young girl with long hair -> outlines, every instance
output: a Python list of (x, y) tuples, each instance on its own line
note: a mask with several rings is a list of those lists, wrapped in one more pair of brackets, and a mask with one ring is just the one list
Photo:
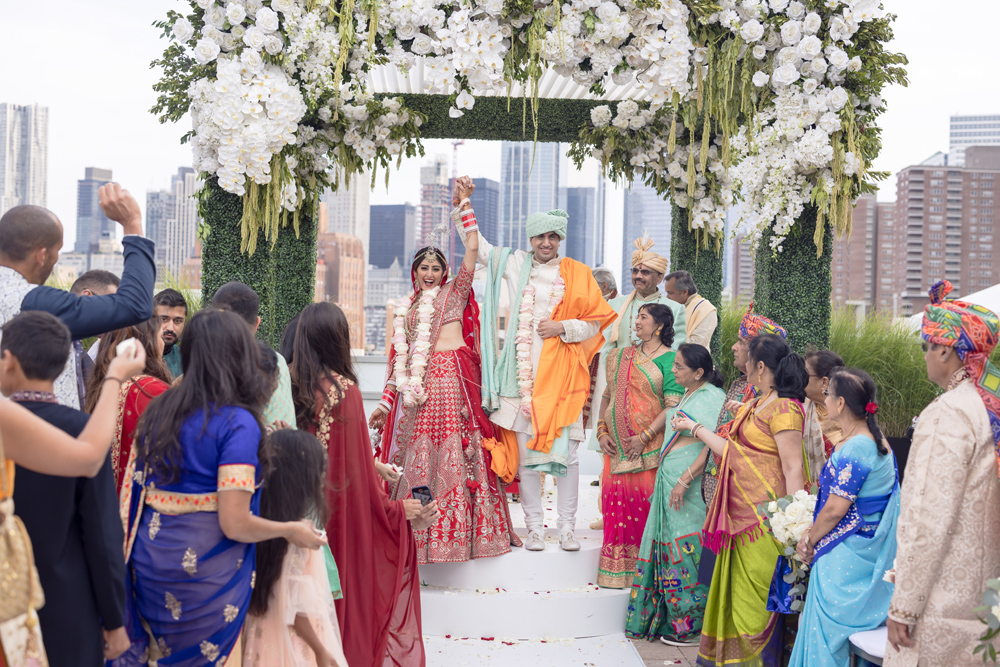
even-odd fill
[(235, 654), (256, 576), (255, 543), (282, 537), (297, 547), (316, 549), (327, 541), (309, 520), (273, 521), (259, 517), (263, 432), (259, 414), (267, 396), (267, 382), (260, 369), (259, 350), (247, 325), (234, 313), (208, 310), (197, 313), (186, 325), (181, 345), (184, 380), (152, 402), (140, 420), (120, 499), (126, 517), (126, 557), (130, 574), (126, 581), (133, 613), (127, 623), (133, 646), (116, 664), (132, 666), (163, 658), (162, 664), (185, 665), (217, 664)]
[(159, 319), (155, 316), (145, 322), (113, 331), (103, 336), (92, 374), (87, 384), (85, 410), (92, 413), (103, 384), (108, 375), (109, 364), (116, 354), (117, 346), (124, 341), (134, 337), (145, 351), (146, 362), (142, 373), (120, 384), (118, 394), (118, 417), (111, 449), (111, 456), (117, 491), (120, 492), (125, 468), (132, 450), (133, 436), (140, 418), (152, 399), (162, 394), (170, 387), (171, 375), (162, 357), (164, 346), (160, 333)]
[(353, 666), (392, 664), (396, 667), (423, 667), (424, 661), (419, 605), (419, 581), (413, 531), (428, 528), (441, 516), (434, 502), (422, 508), (419, 500), (391, 501), (376, 471), (361, 396), (351, 362), (349, 326), (343, 311), (331, 302), (309, 304), (300, 315), (296, 331), (291, 372), (298, 427), (316, 435), (328, 453), (328, 480), (327, 493), (330, 516), (326, 526), (329, 543), (339, 571), (343, 597), (335, 602), (348, 663)]
[[(292, 545), (282, 537), (259, 544), (257, 548), (257, 579), (251, 598), (243, 656), (245, 667), (347, 667), (329, 579), (322, 554)], [(325, 489), (327, 459), (324, 449), (312, 434), (292, 429), (279, 429), (269, 436), (270, 471), (264, 484), (261, 503), (261, 517), (275, 521), (313, 520), (325, 525), (327, 515)]]

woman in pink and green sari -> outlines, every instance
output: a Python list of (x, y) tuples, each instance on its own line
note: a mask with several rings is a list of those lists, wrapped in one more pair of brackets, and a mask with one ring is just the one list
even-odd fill
[(684, 388), (675, 382), (671, 369), (676, 355), (671, 348), (673, 340), (673, 315), (671, 309), (661, 304), (648, 304), (641, 308), (636, 319), (635, 329), (640, 341), (638, 345), (624, 348), (609, 356), (607, 363), (607, 387), (602, 401), (597, 436), (605, 457), (601, 485), (604, 514), (604, 539), (598, 573), (598, 586), (622, 589), (631, 585), (656, 478), (663, 435), (648, 432), (648, 427), (666, 408), (677, 405)]

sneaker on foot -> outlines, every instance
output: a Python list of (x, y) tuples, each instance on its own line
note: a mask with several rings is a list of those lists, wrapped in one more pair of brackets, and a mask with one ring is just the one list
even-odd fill
[(603, 518), (602, 518), (595, 521), (590, 524), (590, 530), (602, 530), (604, 526), (604, 522)]
[(544, 540), (539, 532), (533, 530), (529, 532), (527, 537), (524, 542), (524, 548), (530, 551), (543, 551), (546, 549)]
[(566, 531), (560, 535), (560, 545), (563, 550), (568, 551), (578, 551), (582, 548), (580, 542), (576, 540), (572, 531)]
[(687, 642), (681, 641), (671, 638), (665, 636), (661, 636), (660, 640), (663, 644), (676, 647), (695, 647), (700, 645), (700, 642)]

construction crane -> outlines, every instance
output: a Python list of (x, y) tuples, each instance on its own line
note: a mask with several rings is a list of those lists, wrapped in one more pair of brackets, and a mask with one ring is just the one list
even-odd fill
[(453, 189), (458, 177), (458, 170), (457, 166), (458, 160), (458, 147), (465, 144), (465, 140), (457, 140), (452, 142), (453, 148), (452, 178), (452, 187)]

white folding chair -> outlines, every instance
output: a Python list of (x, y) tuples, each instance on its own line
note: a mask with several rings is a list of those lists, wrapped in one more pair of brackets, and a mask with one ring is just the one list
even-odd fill
[(874, 630), (855, 633), (849, 637), (850, 649), (850, 667), (857, 667), (859, 657), (875, 665), (882, 665), (888, 638), (887, 628), (883, 626)]

